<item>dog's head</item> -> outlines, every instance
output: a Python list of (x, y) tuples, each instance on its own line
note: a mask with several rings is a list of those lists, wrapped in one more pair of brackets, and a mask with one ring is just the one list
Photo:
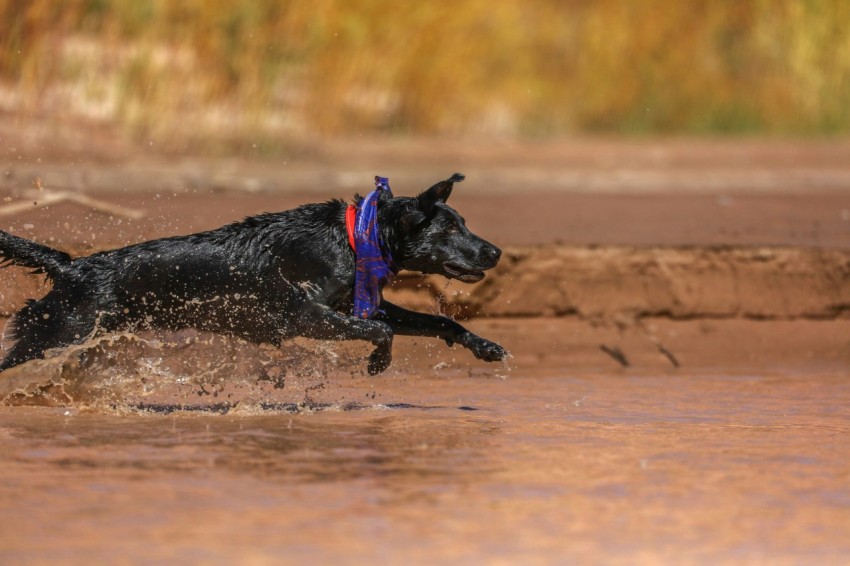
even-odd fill
[(380, 220), (385, 228), (385, 238), (393, 253), (394, 259), (402, 268), (419, 272), (436, 274), (470, 283), (480, 281), (484, 276), (484, 272), (496, 266), (501, 255), (500, 249), (471, 232), (458, 212), (446, 204), (455, 183), (465, 180), (463, 174), (456, 173), (449, 178), (434, 185), (416, 197), (402, 197), (387, 199), (381, 208)]

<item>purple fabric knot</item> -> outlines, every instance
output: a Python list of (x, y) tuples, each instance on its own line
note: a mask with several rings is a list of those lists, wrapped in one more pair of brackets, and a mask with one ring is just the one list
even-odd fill
[(394, 269), (391, 255), (382, 244), (378, 222), (378, 202), (384, 190), (391, 198), (392, 194), (387, 178), (375, 176), (376, 189), (368, 194), (361, 202), (357, 210), (354, 226), (354, 238), (356, 266), (354, 288), (354, 305), (353, 316), (360, 318), (371, 318), (378, 309), (382, 298), (382, 288), (398, 271)]

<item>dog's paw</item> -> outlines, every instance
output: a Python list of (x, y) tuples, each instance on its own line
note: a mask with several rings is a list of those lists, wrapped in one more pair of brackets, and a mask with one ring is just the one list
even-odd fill
[(367, 370), (370, 375), (376, 375), (386, 370), (389, 366), (392, 360), (392, 355), (391, 348), (387, 347), (377, 347), (372, 353), (369, 358)]
[(496, 343), (470, 333), (470, 335), (463, 340), (463, 344), (479, 359), (490, 362), (500, 361), (508, 358), (508, 353), (503, 347)]

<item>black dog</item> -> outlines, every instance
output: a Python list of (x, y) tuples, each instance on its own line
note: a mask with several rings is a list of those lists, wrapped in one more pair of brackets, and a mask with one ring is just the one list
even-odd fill
[[(0, 365), (0, 371), (44, 355), (45, 350), (82, 342), (95, 333), (129, 330), (194, 328), (239, 337), (254, 343), (279, 344), (282, 339), (296, 336), (337, 340), (367, 340), (377, 347), (369, 357), (368, 372), (377, 375), (390, 365), (393, 334), (436, 337), (465, 346), (479, 359), (497, 362), (508, 355), (500, 345), (475, 335), (450, 318), (409, 311), (383, 300), (373, 318), (352, 317), (355, 255), (348, 242), (345, 217), (347, 205), (339, 199), (324, 203), (304, 205), (288, 211), (262, 214), (207, 232), (155, 240), (74, 259), (65, 253), (0, 231), (0, 256), (9, 264), (32, 268), (52, 279), (53, 289), (41, 300), (31, 300), (14, 316), (10, 337), (16, 341)], [(376, 208), (381, 239), (399, 268), (442, 275), (466, 282), (479, 281), (499, 261), (501, 250), (467, 230), (463, 218), (446, 203), (454, 184), (465, 177), (457, 173), (413, 198), (381, 194)]]

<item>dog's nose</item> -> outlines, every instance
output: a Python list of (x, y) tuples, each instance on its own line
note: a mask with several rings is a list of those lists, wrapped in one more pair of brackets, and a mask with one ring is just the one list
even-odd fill
[(494, 264), (498, 261), (502, 253), (502, 252), (497, 246), (489, 245), (485, 250), (485, 256)]

